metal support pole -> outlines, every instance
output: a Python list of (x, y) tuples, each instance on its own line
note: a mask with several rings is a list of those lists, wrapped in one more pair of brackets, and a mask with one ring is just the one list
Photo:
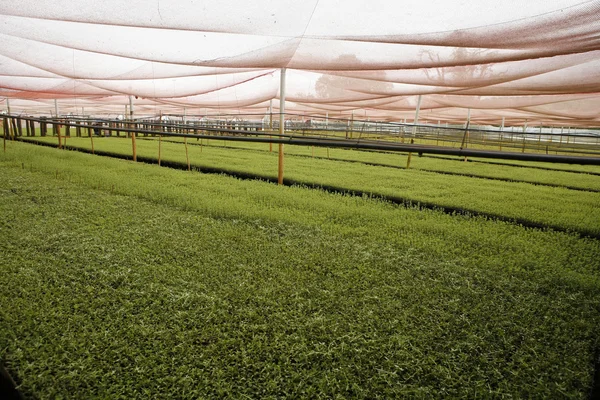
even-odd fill
[[(137, 161), (137, 155), (136, 140), (136, 136), (135, 132), (131, 132), (132, 146), (132, 157), (134, 162)], [(131, 94), (129, 97), (129, 105), (130, 121), (133, 121), (134, 115), (133, 102)]]
[[(272, 132), (273, 130), (273, 112), (272, 114), (273, 108), (273, 101), (271, 98), (269, 105), (269, 131)], [(273, 142), (269, 143), (269, 152), (272, 152), (272, 143)], [(271, 135), (270, 138), (272, 137)]]
[[(280, 82), (280, 112), (279, 131), (282, 138), (285, 132), (285, 87), (286, 69), (282, 67), (281, 71)], [(278, 184), (281, 185), (283, 184), (284, 163), (284, 150), (283, 143), (279, 143), (278, 171)]]
[(503, 115), (500, 130), (499, 138), (500, 144), (499, 143), (499, 148), (500, 152), (502, 150), (502, 146), (503, 132), (505, 125), (505, 118)]
[(525, 139), (527, 128), (527, 123), (526, 121), (523, 127), (523, 131), (522, 148), (522, 153), (524, 153), (525, 147)]
[[(419, 95), (418, 98), (415, 115), (414, 122), (413, 120), (413, 125), (411, 143), (414, 143), (414, 139), (416, 136), (418, 120), (419, 120), (419, 115), (422, 98), (422, 95)], [(409, 152), (407, 161), (407, 165), (406, 167), (407, 169), (411, 166), (410, 165), (412, 154), (413, 153)]]
[(57, 99), (54, 99), (55, 115), (55, 117), (58, 117), (58, 106)]
[[(463, 147), (467, 149), (469, 137), (469, 130), (470, 122), (471, 110), (472, 109), (468, 108), (467, 119), (465, 126), (465, 133), (463, 138), (463, 142), (461, 145), (461, 150)], [(465, 163), (467, 161), (467, 157), (465, 155), (464, 159)]]
[[(12, 121), (7, 120), (7, 128), (9, 137), (12, 137), (11, 130), (11, 125)], [(7, 112), (8, 115), (11, 115), (10, 103), (8, 98), (6, 98)], [(5, 130), (5, 137), (7, 132)]]
[(129, 95), (129, 108), (130, 120), (133, 121), (134, 115), (133, 100), (131, 95)]

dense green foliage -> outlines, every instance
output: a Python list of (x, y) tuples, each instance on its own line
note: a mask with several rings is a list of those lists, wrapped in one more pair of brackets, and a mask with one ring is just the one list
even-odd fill
[(366, 198), (330, 194), (320, 191), (174, 170), (11, 142), (7, 153), (0, 156), (0, 234), (3, 239), (0, 280), (0, 355), (26, 395), (41, 398), (111, 398), (282, 397), (433, 398), (448, 397), (585, 398), (590, 389), (600, 321), (600, 242), (572, 234), (523, 228), (512, 224), (401, 207)]
[[(285, 178), (311, 185), (320, 185), (376, 194), (410, 201), (414, 203), (422, 202), (441, 207), (465, 210), (563, 229), (573, 230), (596, 236), (600, 235), (600, 193), (596, 192), (570, 190), (563, 187), (555, 187), (519, 182), (508, 182), (457, 175), (449, 175), (415, 169), (402, 169), (329, 160), (287, 156), (285, 162)], [(458, 171), (467, 168), (474, 173), (496, 177), (527, 176), (530, 181), (542, 183), (569, 184), (576, 187), (600, 189), (600, 177), (595, 175), (553, 171), (546, 171), (528, 168), (480, 164), (474, 165), (458, 161), (414, 157), (413, 165), (424, 163), (426, 169)], [(188, 146), (190, 162), (197, 167), (221, 168), (228, 171), (250, 173), (266, 177), (277, 177), (277, 153), (271, 153), (210, 147)], [(95, 149), (131, 155), (131, 141), (127, 139), (105, 138), (95, 140)], [(161, 155), (162, 160), (185, 162), (185, 151), (181, 144), (162, 142)], [(137, 140), (138, 156), (158, 158), (158, 145), (157, 141)], [(72, 138), (67, 142), (71, 145), (89, 146), (89, 138)], [(400, 163), (404, 156), (374, 153), (365, 153), (359, 157), (396, 157)], [(336, 149), (336, 153), (362, 153)], [(215, 139), (212, 143), (224, 143)]]

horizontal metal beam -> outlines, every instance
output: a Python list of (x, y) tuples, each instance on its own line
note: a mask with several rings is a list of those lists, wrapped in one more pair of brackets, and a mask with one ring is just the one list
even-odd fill
[[(377, 150), (396, 152), (414, 152), (424, 154), (449, 155), (463, 157), (474, 157), (511, 160), (556, 163), (591, 165), (600, 165), (600, 157), (592, 157), (519, 153), (471, 149), (463, 149), (434, 146), (398, 143), (389, 143), (372, 141), (368, 142), (356, 140), (326, 138), (303, 136), (276, 135), (269, 133), (242, 131), (231, 129), (222, 129), (214, 131), (230, 134), (232, 135), (218, 135), (194, 134), (167, 132), (161, 132), (133, 128), (111, 127), (110, 131), (133, 132), (145, 134), (187, 138), (259, 143), (277, 143), (297, 145), (354, 149)], [(28, 117), (18, 117), (25, 120), (32, 120), (37, 122), (54, 123), (54, 122), (69, 126), (87, 128), (95, 128), (93, 126), (49, 119), (43, 119)], [(258, 135), (273, 135), (273, 137), (255, 137)], [(187, 129), (194, 129), (205, 130), (204, 128), (187, 127)]]

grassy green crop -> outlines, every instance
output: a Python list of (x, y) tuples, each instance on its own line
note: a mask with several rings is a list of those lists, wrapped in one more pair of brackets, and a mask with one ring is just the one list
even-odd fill
[[(520, 182), (506, 182), (443, 174), (413, 169), (406, 170), (321, 159), (314, 159), (303, 157), (286, 157), (285, 177), (300, 182), (371, 193), (431, 204), (442, 207), (462, 209), (564, 229), (574, 230), (593, 235), (600, 235), (600, 193), (575, 191), (559, 187), (549, 187)], [(270, 177), (277, 176), (277, 153), (250, 152), (242, 150), (189, 146), (190, 163), (195, 166), (218, 168)], [(558, 176), (555, 182), (580, 181), (584, 185), (598, 187), (599, 176), (534, 170), (525, 171), (521, 168), (506, 167), (502, 174), (508, 177), (510, 173), (526, 175), (528, 171), (532, 179), (539, 175), (541, 180), (552, 181), (552, 173)], [(104, 138), (96, 141), (95, 149), (127, 154), (131, 153), (131, 143), (129, 139)], [(180, 144), (162, 143), (161, 159), (185, 162), (185, 151)], [(138, 140), (138, 156), (158, 157), (156, 141)], [(73, 139), (69, 143), (86, 147), (90, 139)], [(490, 172), (494, 166), (477, 165)], [(455, 161), (451, 168), (460, 169)], [(440, 160), (449, 163), (453, 162), (446, 160)]]
[[(530, 174), (513, 176), (512, 172), (516, 170), (510, 167), (515, 165), (526, 167), (544, 168), (555, 171), (576, 172), (586, 172), (600, 174), (600, 167), (588, 165), (569, 165), (550, 163), (495, 159), (493, 160), (474, 158), (468, 158), (475, 163), (464, 163), (462, 158), (455, 157), (454, 161), (434, 156), (430, 156), (418, 159), (414, 158), (410, 168), (421, 169), (438, 169), (451, 173), (456, 167), (458, 172), (478, 173), (487, 176), (504, 177), (508, 174), (511, 179), (521, 179), (542, 184), (548, 179), (549, 183), (572, 185), (579, 182), (574, 174), (560, 175), (562, 174), (550, 174), (546, 176), (537, 173), (533, 178)], [(385, 152), (375, 152), (356, 150), (330, 149), (308, 146), (288, 146), (286, 152), (288, 154), (310, 156), (339, 160), (354, 161), (404, 167), (406, 163), (406, 154)], [(244, 142), (223, 141), (216, 140), (202, 140), (212, 146), (218, 146), (265, 151), (269, 151), (269, 145)], [(590, 184), (592, 188), (599, 188), (597, 180), (591, 182), (582, 180), (583, 185)], [(165, 137), (164, 141), (183, 142), (183, 138)], [(479, 161), (495, 163), (491, 167), (479, 164)], [(56, 142), (57, 138), (46, 138), (45, 140)], [(145, 140), (158, 140), (155, 138), (141, 137)], [(273, 150), (277, 152), (277, 145), (273, 145)], [(190, 140), (190, 143), (199, 143), (195, 140)], [(561, 179), (569, 176), (573, 178)]]
[(0, 234), (3, 239), (0, 272), (0, 355), (27, 397), (43, 398), (276, 398), (435, 398), (446, 397), (585, 398), (590, 389), (600, 321), (600, 242), (566, 233), (528, 229), (507, 223), (400, 207), (376, 200), (176, 170), (11, 142), (7, 154), (0, 154)]

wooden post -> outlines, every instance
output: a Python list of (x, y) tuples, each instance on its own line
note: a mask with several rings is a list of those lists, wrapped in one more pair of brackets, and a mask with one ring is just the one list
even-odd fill
[(15, 117), (11, 117), (10, 119), (11, 131), (12, 132), (11, 136), (11, 140), (15, 140), (17, 133), (16, 121)]
[(61, 134), (60, 130), (60, 125), (56, 123), (54, 125), (56, 133), (57, 133), (58, 139), (58, 148), (61, 149), (62, 147)]
[[(420, 107), (421, 105), (422, 95), (419, 95), (418, 98), (414, 121), (413, 125), (413, 129), (412, 132), (413, 138), (411, 138), (411, 144), (414, 144), (414, 138), (416, 135), (419, 116)], [(412, 154), (413, 153), (409, 152), (407, 161), (407, 165), (406, 167), (407, 169), (411, 166), (410, 165)]]
[[(279, 130), (282, 140), (285, 133), (285, 114), (284, 116), (285, 108), (285, 85), (286, 69), (282, 67), (280, 78), (280, 113)], [(283, 143), (279, 143), (278, 166), (278, 184), (281, 185), (283, 184), (284, 165), (284, 148)]]
[(65, 138), (68, 137), (70, 137), (70, 126), (68, 124), (69, 121), (65, 120)]
[[(11, 127), (12, 123), (10, 119), (6, 119), (6, 128), (7, 132), (6, 133), (10, 139), (12, 138), (11, 129)], [(10, 101), (8, 97), (6, 99), (7, 110), (7, 114), (10, 116), (11, 114)]]
[(133, 132), (131, 133), (132, 145), (132, 155), (134, 163), (136, 160), (137, 162), (137, 155), (136, 140), (136, 136), (135, 132)]
[(6, 152), (6, 139), (8, 126), (8, 122), (6, 117), (4, 118), (3, 119), (3, 144), (4, 152)]
[[(407, 164), (406, 169), (409, 169), (410, 167), (411, 160), (412, 156), (412, 152), (410, 152), (408, 153)], [(411, 138), (411, 144), (414, 144), (414, 140), (415, 139)]]
[(93, 131), (92, 127), (91, 129), (92, 121), (88, 122), (88, 133), (90, 138), (91, 144), (91, 148), (92, 154), (95, 154), (94, 151)]
[(184, 140), (185, 149), (187, 165), (188, 167), (188, 171), (192, 170), (191, 169), (189, 158), (188, 150), (187, 137), (185, 137)]

